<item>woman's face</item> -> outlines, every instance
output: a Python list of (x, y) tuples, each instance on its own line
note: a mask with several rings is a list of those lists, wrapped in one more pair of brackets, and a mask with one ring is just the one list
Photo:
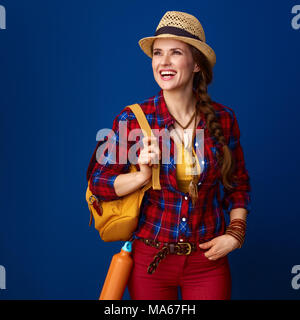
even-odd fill
[[(163, 90), (174, 90), (182, 88), (185, 88), (190, 85), (192, 89), (193, 73), (201, 70), (194, 61), (188, 45), (182, 41), (170, 39), (155, 39), (153, 46), (153, 51), (152, 66), (155, 80)], [(169, 71), (164, 77), (163, 71)]]

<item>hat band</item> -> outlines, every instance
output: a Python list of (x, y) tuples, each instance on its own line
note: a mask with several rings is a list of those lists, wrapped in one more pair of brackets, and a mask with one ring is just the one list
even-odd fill
[(174, 35), (187, 37), (199, 40), (200, 41), (202, 41), (198, 36), (194, 35), (187, 31), (183, 29), (177, 27), (169, 26), (165, 26), (160, 28), (155, 32), (155, 36), (162, 34), (172, 34)]

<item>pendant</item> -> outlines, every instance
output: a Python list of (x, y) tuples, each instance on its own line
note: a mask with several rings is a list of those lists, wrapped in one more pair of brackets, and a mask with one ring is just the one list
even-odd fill
[(184, 129), (183, 139), (184, 137), (184, 148), (187, 149), (188, 149), (189, 145), (189, 135)]

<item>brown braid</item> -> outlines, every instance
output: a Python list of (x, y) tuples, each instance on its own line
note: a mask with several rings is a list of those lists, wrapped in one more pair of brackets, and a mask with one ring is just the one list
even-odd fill
[(210, 97), (207, 92), (207, 86), (212, 82), (213, 76), (212, 68), (204, 55), (197, 49), (189, 44), (195, 63), (196, 62), (200, 68), (200, 71), (195, 74), (193, 82), (193, 87), (195, 90), (197, 101), (197, 105), (196, 105), (198, 114), (202, 111), (205, 116), (206, 124), (210, 134), (215, 137), (218, 142), (223, 146), (223, 155), (219, 155), (218, 149), (216, 153), (219, 165), (221, 169), (222, 181), (225, 188), (229, 189), (233, 188), (232, 183), (234, 178), (233, 173), (235, 165), (230, 149), (226, 143), (225, 137), (224, 137), (221, 126), (216, 116), (215, 111), (212, 105), (212, 101)]

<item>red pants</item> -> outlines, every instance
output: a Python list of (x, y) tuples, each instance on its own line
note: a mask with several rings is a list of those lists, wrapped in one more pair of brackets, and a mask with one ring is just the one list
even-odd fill
[(178, 300), (178, 285), (181, 290), (182, 300), (226, 300), (230, 299), (231, 293), (231, 275), (227, 256), (218, 259), (213, 262), (204, 256), (205, 250), (199, 248), (194, 252), (189, 255), (184, 255), (168, 254), (158, 265), (156, 271), (152, 274), (147, 274), (147, 269), (156, 254), (159, 250), (153, 247), (148, 246), (139, 240), (134, 240), (132, 247), (132, 255), (134, 263), (128, 284), (129, 293), (132, 300)]

